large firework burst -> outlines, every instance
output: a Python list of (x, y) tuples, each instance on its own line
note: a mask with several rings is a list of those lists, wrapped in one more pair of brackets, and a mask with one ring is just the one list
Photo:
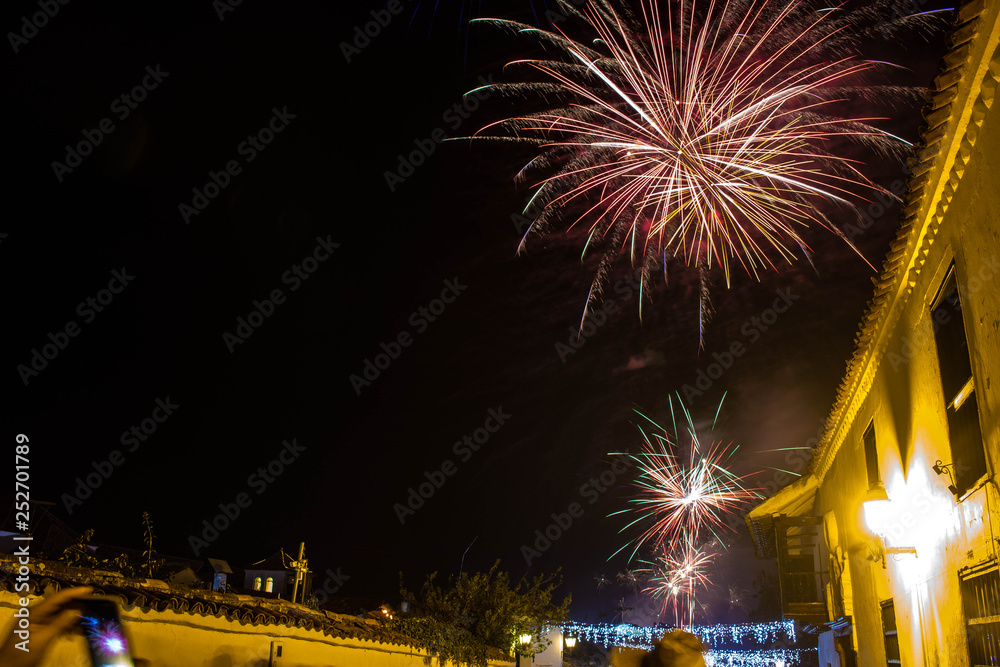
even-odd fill
[[(900, 29), (930, 29), (933, 19), (927, 13), (900, 17), (895, 1), (876, 0), (851, 11), (806, 0), (710, 0), (642, 1), (638, 16), (617, 0), (557, 1), (558, 11), (570, 22), (548, 31), (507, 20), (484, 18), (513, 32), (532, 35), (561, 54), (561, 58), (514, 61), (511, 65), (528, 65), (542, 74), (540, 81), (491, 85), (497, 94), (542, 99), (545, 109), (488, 125), (475, 137), (531, 143), (541, 149), (517, 176), (536, 187), (527, 210), (540, 211), (518, 248), (523, 251), (528, 233), (550, 233), (555, 221), (568, 217), (587, 228), (584, 256), (594, 247), (601, 257), (584, 311), (598, 301), (614, 261), (624, 253), (650, 277), (655, 268), (678, 258), (700, 273), (703, 323), (708, 316), (708, 271), (719, 266), (728, 284), (735, 265), (754, 277), (809, 250), (801, 232), (813, 225), (829, 229), (849, 242), (828, 217), (829, 205), (849, 206), (884, 189), (867, 179), (853, 161), (832, 151), (846, 138), (885, 154), (903, 154), (906, 142), (872, 125), (873, 119), (850, 112), (853, 103), (917, 94), (913, 89), (873, 84), (873, 72), (894, 66), (860, 58), (857, 47), (866, 40), (892, 37)], [(573, 38), (563, 28), (578, 27), (586, 37)]]

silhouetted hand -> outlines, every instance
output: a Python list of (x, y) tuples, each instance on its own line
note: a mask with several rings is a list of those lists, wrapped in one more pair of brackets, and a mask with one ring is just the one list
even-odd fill
[[(91, 587), (77, 587), (59, 591), (30, 607), (30, 623), (25, 634), (18, 634), (26, 631), (19, 629), (17, 617), (0, 650), (0, 664), (4, 667), (34, 667), (39, 664), (56, 638), (73, 631), (77, 624), (80, 616), (79, 610), (71, 605), (78, 598), (92, 593)], [(18, 648), (18, 644), (28, 649)]]

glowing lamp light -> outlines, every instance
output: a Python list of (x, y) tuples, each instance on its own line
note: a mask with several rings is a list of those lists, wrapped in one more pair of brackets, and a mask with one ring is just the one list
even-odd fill
[(878, 481), (872, 484), (863, 501), (863, 509), (865, 517), (865, 522), (869, 530), (878, 538), (877, 552), (872, 558), (876, 560), (881, 560), (883, 568), (886, 568), (886, 553), (895, 555), (908, 554), (916, 556), (916, 548), (911, 546), (897, 547), (891, 547), (886, 544), (885, 534), (891, 509), (890, 500), (882, 482)]
[(532, 638), (531, 634), (521, 634), (519, 637), (519, 643), (524, 644), (530, 644)]
[(864, 517), (866, 525), (871, 532), (876, 535), (882, 535), (886, 522), (886, 517), (890, 509), (890, 500), (884, 486), (880, 480), (872, 484), (865, 496), (863, 502), (863, 507)]
[(565, 643), (567, 648), (571, 648), (575, 647), (577, 641), (575, 636), (571, 635), (565, 637)]

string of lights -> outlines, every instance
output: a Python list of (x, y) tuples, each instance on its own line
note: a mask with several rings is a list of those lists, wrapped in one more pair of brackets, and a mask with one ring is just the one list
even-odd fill
[(765, 623), (724, 624), (701, 626), (696, 626), (690, 630), (701, 637), (703, 641), (710, 646), (717, 646), (723, 642), (744, 643), (751, 639), (758, 644), (770, 643), (782, 639), (786, 639), (792, 642), (796, 642), (796, 634), (794, 622), (790, 620)]
[[(685, 629), (699, 636), (708, 647), (719, 647), (725, 644), (749, 644), (762, 645), (783, 639), (793, 643), (797, 640), (794, 621), (776, 621), (767, 623), (724, 624), (695, 626)], [(606, 647), (614, 646), (625, 647), (649, 647), (675, 626), (663, 624), (647, 626), (638, 626), (625, 623), (616, 625), (605, 623), (592, 624), (571, 622), (563, 626), (564, 633), (574, 634), (578, 639), (600, 644)], [(739, 667), (744, 663), (732, 663), (733, 667)], [(787, 660), (786, 664), (798, 664)], [(730, 663), (722, 662), (719, 665), (725, 665)]]
[(815, 648), (809, 649), (742, 650), (713, 650), (706, 652), (705, 659), (706, 667), (790, 667), (802, 664), (804, 654), (810, 651), (816, 652)]

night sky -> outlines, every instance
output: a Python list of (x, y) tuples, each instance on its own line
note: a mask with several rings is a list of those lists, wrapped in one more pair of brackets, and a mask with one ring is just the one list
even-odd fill
[[(221, 558), (241, 567), (304, 541), (318, 585), (329, 570), (347, 575), (336, 595), (371, 598), (397, 594), (400, 570), (415, 588), (427, 573), (485, 570), (497, 559), (516, 576), (563, 569), (574, 618), (593, 618), (617, 605), (622, 589), (596, 590), (595, 574), (613, 575), (626, 567), (625, 557), (607, 560), (629, 537), (619, 535), (631, 478), (613, 471), (608, 453), (638, 448), (635, 409), (667, 421), (671, 393), (682, 392), (698, 424), (708, 427), (725, 393), (714, 438), (741, 445), (732, 467), (759, 486), (776, 485), (774, 467), (794, 467), (774, 448), (802, 446), (817, 434), (832, 402), (871, 288), (872, 268), (827, 231), (807, 235), (815, 255), (756, 280), (735, 273), (731, 289), (717, 279), (712, 294), (716, 311), (699, 350), (696, 279), (678, 267), (644, 304), (641, 324), (625, 261), (611, 280), (617, 307), (572, 354), (565, 347), (578, 324), (594, 266), (579, 261), (580, 236), (531, 237), (526, 255), (517, 256), (518, 220), (529, 192), (512, 181), (530, 150), (434, 138), (465, 136), (514, 109), (508, 100), (461, 97), (530, 49), (530, 42), (484, 28), (467, 28), (469, 1), (404, 2), (362, 49), (349, 46), (383, 3), (241, 2), (63, 4), (37, 31), (22, 24), (40, 6), (19, 0), (4, 8), (5, 214), (0, 224), (6, 366), (2, 421), (10, 448), (17, 432), (31, 437), (31, 498), (57, 503), (51, 511), (77, 529), (95, 528), (95, 542), (140, 547), (142, 510), (151, 512), (163, 554)], [(744, 588), (769, 563), (755, 560), (741, 521), (713, 576), (711, 620), (744, 620), (726, 606), (728, 584)], [(942, 36), (929, 44), (884, 54), (910, 67), (904, 83), (928, 85), (944, 47)], [(897, 221), (894, 208), (856, 241), (867, 260), (879, 267)], [(574, 502), (584, 512), (528, 566), (521, 551)], [(535, 21), (529, 1), (475, 2), (476, 13)], [(204, 525), (241, 498), (245, 506), (227, 529), (204, 545)], [(898, 108), (886, 125), (910, 140), (917, 136), (918, 108)], [(899, 165), (865, 158), (880, 184), (904, 177)], [(736, 343), (744, 350), (717, 379), (707, 380), (708, 369)], [(437, 479), (439, 486), (416, 510), (401, 512), (413, 490)], [(100, 468), (110, 473), (84, 499), (77, 482)], [(427, 157), (409, 173), (399, 158), (423, 147)], [(768, 323), (767, 309), (783, 298), (788, 310)], [(83, 141), (89, 155), (67, 154)]]

